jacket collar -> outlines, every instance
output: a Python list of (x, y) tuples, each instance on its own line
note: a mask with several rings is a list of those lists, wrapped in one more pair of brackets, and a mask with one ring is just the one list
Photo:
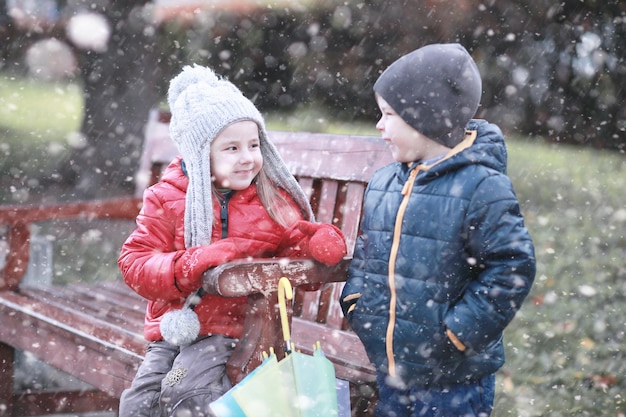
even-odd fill
[(418, 167), (423, 171), (428, 171), (433, 167), (451, 158), (455, 155), (470, 147), (475, 141), (477, 137), (477, 130), (465, 130), (465, 137), (462, 141), (449, 151), (446, 155), (441, 158), (436, 159), (435, 161), (429, 164), (427, 162), (426, 164), (417, 162), (413, 162), (409, 164), (409, 168), (414, 169)]

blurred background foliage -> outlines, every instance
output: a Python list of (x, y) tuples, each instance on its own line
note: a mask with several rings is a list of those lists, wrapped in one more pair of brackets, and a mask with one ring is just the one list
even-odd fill
[(626, 125), (624, 102), (626, 26), (624, 5), (617, 2), (555, 1), (437, 1), (387, 2), (374, 0), (365, 2), (322, 2), (304, 10), (276, 9), (254, 11), (243, 16), (234, 12), (212, 13), (204, 19), (193, 20), (190, 30), (165, 29), (166, 34), (177, 36), (175, 44), (186, 45), (175, 51), (179, 62), (198, 62), (218, 68), (241, 86), (265, 108), (279, 106), (287, 107), (311, 102), (322, 103), (343, 119), (373, 119), (376, 115), (372, 100), (372, 86), (380, 72), (401, 55), (425, 44), (435, 42), (460, 42), (471, 51), (481, 67), (485, 85), (480, 115), (495, 120), (507, 130), (529, 135), (543, 136), (554, 141), (594, 145), (598, 147), (625, 149), (624, 132)]
[[(506, 133), (514, 133), (539, 141), (573, 144), (626, 152), (626, 64), (626, 5), (623, 1), (565, 0), (506, 0), (336, 1), (185, 1), (177, 2), (133, 0), (123, 2), (74, 0), (41, 0), (37, 16), (16, 11), (23, 0), (0, 0), (1, 73), (50, 79), (68, 78), (82, 87), (85, 110), (79, 128), (80, 139), (74, 137), (66, 144), (71, 150), (54, 178), (76, 185), (76, 196), (93, 197), (94, 190), (118, 188), (114, 192), (131, 192), (133, 170), (141, 150), (142, 135), (149, 109), (163, 104), (169, 80), (187, 63), (209, 65), (238, 85), (263, 111), (288, 113), (312, 108), (315, 114), (349, 123), (374, 120), (377, 114), (371, 87), (381, 71), (401, 55), (431, 42), (459, 42), (471, 51), (484, 76), (484, 95), (478, 115), (499, 124)], [(81, 33), (71, 30), (87, 20), (92, 25)], [(10, 106), (8, 99), (1, 97), (0, 107)]]

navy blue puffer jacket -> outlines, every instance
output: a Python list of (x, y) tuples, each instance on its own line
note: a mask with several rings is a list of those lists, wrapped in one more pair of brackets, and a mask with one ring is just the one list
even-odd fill
[[(506, 172), (506, 150), (501, 131), (496, 125), (480, 120), (471, 120), (466, 129), (475, 132), (446, 157), (430, 167), (393, 163), (377, 171), (370, 181), (365, 195), (364, 216), (341, 302), (344, 313), (366, 348), (369, 358), (379, 371), (401, 379), (404, 383), (421, 386), (442, 386), (478, 380), (496, 371), (504, 362), (502, 334), (528, 294), (535, 275), (534, 247), (523, 221), (516, 195)], [(446, 334), (447, 328), (468, 348), (462, 352), (455, 347)], [(409, 187), (405, 197), (402, 190)]]

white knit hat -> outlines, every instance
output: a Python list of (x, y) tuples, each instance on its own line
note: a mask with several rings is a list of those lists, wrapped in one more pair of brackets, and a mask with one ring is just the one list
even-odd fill
[(210, 244), (213, 218), (212, 185), (210, 163), (210, 149), (212, 141), (224, 128), (237, 121), (252, 120), (259, 126), (260, 147), (264, 162), (262, 168), (273, 183), (290, 194), (307, 220), (313, 220), (313, 214), (306, 196), (278, 153), (274, 145), (269, 141), (263, 117), (253, 103), (244, 96), (231, 82), (219, 77), (209, 68), (196, 65), (184, 67), (181, 73), (171, 81), (168, 93), (168, 101), (172, 115), (170, 125), (170, 135), (177, 146), (185, 164), (189, 178), (189, 184), (186, 196), (185, 223), (185, 244), (187, 248)]

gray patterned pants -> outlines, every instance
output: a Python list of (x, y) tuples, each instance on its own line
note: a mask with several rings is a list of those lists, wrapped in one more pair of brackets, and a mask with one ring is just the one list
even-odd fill
[(131, 385), (121, 396), (119, 412), (119, 417), (158, 417), (211, 416), (208, 405), (230, 389), (231, 385), (225, 373), (225, 365), (233, 350), (237, 340), (218, 335), (214, 335), (200, 338), (188, 346), (178, 347), (163, 341), (150, 343), (146, 355)]

